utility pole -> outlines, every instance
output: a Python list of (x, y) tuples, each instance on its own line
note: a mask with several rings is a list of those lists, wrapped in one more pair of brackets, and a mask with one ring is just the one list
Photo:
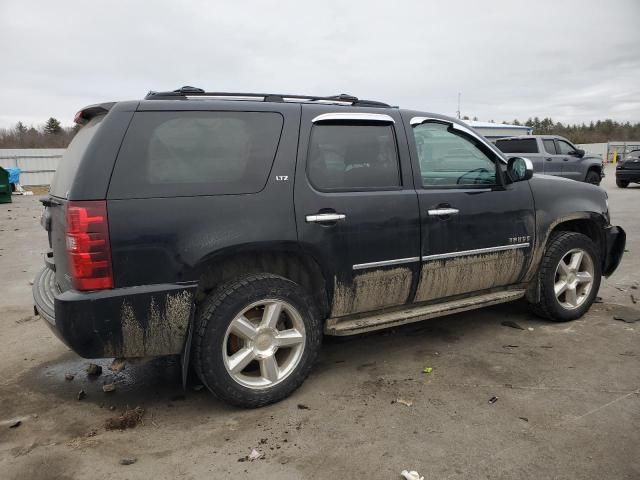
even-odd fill
[(462, 93), (458, 92), (458, 101), (457, 118), (460, 119), (461, 117), (461, 113), (460, 104), (461, 94)]

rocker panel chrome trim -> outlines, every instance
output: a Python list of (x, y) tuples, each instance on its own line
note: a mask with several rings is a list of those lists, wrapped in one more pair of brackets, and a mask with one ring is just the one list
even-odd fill
[(530, 242), (516, 244), (506, 245), (470, 250), (430, 255), (422, 256), (422, 262), (428, 261), (452, 258), (463, 256), (475, 255), (487, 253), (491, 253), (516, 249), (527, 248), (530, 246)]
[(371, 268), (382, 267), (387, 266), (398, 265), (408, 263), (418, 262), (422, 259), (419, 257), (409, 257), (407, 258), (395, 259), (391, 260), (379, 261), (353, 265), (353, 270), (359, 270)]

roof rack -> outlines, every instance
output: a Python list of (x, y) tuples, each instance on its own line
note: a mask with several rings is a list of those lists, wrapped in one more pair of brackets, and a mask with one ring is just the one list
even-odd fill
[(260, 99), (265, 102), (279, 102), (296, 101), (301, 102), (336, 103), (360, 106), (390, 108), (388, 104), (381, 102), (369, 100), (362, 100), (347, 94), (342, 94), (331, 96), (310, 96), (281, 94), (257, 93), (207, 92), (201, 88), (185, 86), (172, 91), (160, 92), (151, 91), (145, 96), (145, 100), (185, 100), (196, 97), (212, 97), (225, 99), (256, 100)]

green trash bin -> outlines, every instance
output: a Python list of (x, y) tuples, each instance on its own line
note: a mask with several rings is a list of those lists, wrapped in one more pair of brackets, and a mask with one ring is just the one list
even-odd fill
[(0, 203), (12, 203), (12, 189), (11, 185), (9, 181), (9, 172), (0, 166)]

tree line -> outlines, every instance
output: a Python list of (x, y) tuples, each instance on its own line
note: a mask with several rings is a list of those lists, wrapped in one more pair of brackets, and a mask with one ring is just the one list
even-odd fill
[[(580, 124), (564, 124), (560, 122), (555, 122), (550, 118), (539, 119), (538, 117), (530, 118), (523, 123), (516, 119), (510, 122), (500, 122), (504, 124), (509, 123), (515, 125), (525, 125), (533, 128), (533, 134), (544, 135), (559, 135), (564, 137), (575, 143), (581, 144), (590, 143), (605, 143), (611, 141), (640, 141), (640, 122), (635, 123), (627, 122), (622, 123), (609, 119), (604, 120), (592, 121), (588, 124), (584, 123)], [(477, 120), (476, 116), (473, 120)]]
[(57, 118), (50, 117), (43, 125), (36, 127), (32, 125), (28, 127), (20, 121), (12, 128), (8, 128), (0, 129), (0, 148), (66, 148), (80, 127), (76, 125), (73, 127), (63, 127)]
[[(541, 119), (534, 117), (523, 123), (516, 119), (510, 122), (501, 122), (504, 124), (525, 125), (533, 128), (533, 134), (550, 134), (563, 136), (575, 143), (604, 143), (610, 141), (640, 141), (640, 123), (620, 122), (609, 119), (579, 124), (564, 124), (560, 122), (555, 122), (550, 118)], [(0, 129), (0, 148), (66, 148), (80, 127), (76, 125), (72, 127), (63, 127), (57, 119), (50, 117), (44, 125), (37, 127), (31, 126), (27, 127), (22, 122), (18, 122), (13, 128)], [(470, 120), (465, 115), (464, 120)]]

